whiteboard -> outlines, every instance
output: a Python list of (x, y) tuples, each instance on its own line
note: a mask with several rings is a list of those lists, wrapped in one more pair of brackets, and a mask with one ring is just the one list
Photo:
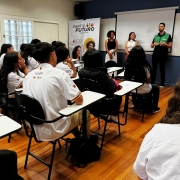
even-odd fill
[(171, 9), (163, 8), (161, 9), (152, 9), (136, 11), (132, 11), (119, 13), (118, 12), (117, 17), (116, 36), (118, 40), (119, 44), (118, 45), (118, 49), (124, 49), (124, 45), (128, 38), (129, 33), (131, 32), (135, 32), (136, 36), (136, 40), (137, 40), (139, 45), (143, 47), (145, 51), (153, 51), (153, 50), (150, 45), (155, 35), (159, 32), (158, 27), (158, 26), (160, 22), (164, 22), (166, 25), (164, 30), (172, 36), (174, 24), (175, 10), (176, 9)]
[(59, 39), (58, 35), (59, 33), (59, 28), (58, 24), (53, 23), (41, 22), (35, 22), (33, 23), (34, 27), (34, 34), (33, 38), (37, 38), (41, 40), (41, 42), (47, 42), (51, 44), (53, 40), (54, 41)]
[(107, 19), (101, 19), (100, 24), (100, 35), (99, 46), (99, 50), (102, 51), (106, 51), (105, 48), (105, 41), (107, 38), (107, 33), (108, 31), (113, 30), (115, 31), (115, 26), (116, 18), (109, 18)]
[(173, 37), (173, 41), (172, 45), (173, 43), (172, 48), (172, 55), (176, 56), (180, 56), (180, 13), (177, 13), (176, 15), (175, 24)]

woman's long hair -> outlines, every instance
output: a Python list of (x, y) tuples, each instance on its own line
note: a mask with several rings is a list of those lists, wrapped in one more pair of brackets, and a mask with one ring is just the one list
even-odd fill
[(74, 48), (72, 52), (72, 58), (75, 59), (77, 58), (77, 52), (78, 48), (81, 48), (81, 46), (78, 46), (74, 47)]
[(36, 46), (33, 44), (27, 44), (24, 50), (23, 57), (25, 60), (25, 64), (28, 65), (28, 59), (29, 55), (31, 57), (33, 57), (33, 53), (36, 49)]
[(7, 53), (7, 49), (13, 46), (11, 45), (13, 44), (3, 44), (1, 47), (1, 49), (0, 56), (5, 53)]
[(180, 79), (176, 84), (174, 88), (174, 95), (170, 98), (168, 102), (168, 106), (166, 111), (166, 115), (161, 119), (161, 123), (172, 124), (180, 124)]
[(141, 46), (138, 45), (134, 47), (133, 48), (130, 52), (128, 58), (125, 63), (128, 63), (135, 67), (137, 66), (141, 67), (145, 67), (144, 66), (148, 68), (150, 71), (151, 69), (151, 67), (149, 63), (146, 59), (145, 51), (144, 50)]
[(5, 54), (3, 64), (0, 71), (0, 80), (2, 80), (7, 87), (7, 78), (9, 73), (15, 70), (15, 63), (18, 63), (18, 52), (8, 52), (10, 53), (6, 53), (6, 56)]

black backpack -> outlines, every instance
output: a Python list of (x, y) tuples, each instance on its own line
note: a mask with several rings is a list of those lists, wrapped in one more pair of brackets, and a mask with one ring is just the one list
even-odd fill
[(137, 82), (144, 83), (146, 82), (147, 78), (146, 74), (145, 69), (148, 68), (148, 67), (144, 65), (145, 66), (141, 66), (137, 64), (132, 63), (134, 64), (132, 64), (128, 62), (125, 62), (124, 67), (125, 70), (124, 75), (124, 79), (129, 81), (133, 81)]
[(70, 145), (68, 153), (66, 157), (66, 159), (70, 162), (71, 162), (75, 165), (82, 168), (87, 166), (87, 164), (92, 162), (94, 161), (98, 161), (100, 159), (101, 153), (100, 149), (97, 145), (95, 141), (91, 139), (86, 139), (82, 137), (78, 137), (70, 140)]

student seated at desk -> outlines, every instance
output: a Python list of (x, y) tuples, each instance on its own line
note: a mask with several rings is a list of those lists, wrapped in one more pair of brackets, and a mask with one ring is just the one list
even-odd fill
[[(151, 79), (150, 74), (151, 68), (146, 58), (144, 50), (141, 46), (138, 45), (134, 47), (133, 48), (130, 52), (128, 58), (125, 63), (124, 65), (125, 67), (125, 78), (126, 80), (130, 80), (132, 79), (127, 79), (126, 77), (130, 76), (132, 75), (130, 75), (134, 68), (135, 69), (140, 69), (136, 72), (141, 72), (142, 74), (142, 75), (140, 74), (140, 77), (144, 77), (144, 79), (146, 79), (142, 86), (138, 87), (137, 89), (137, 93), (140, 94), (144, 94), (151, 93), (152, 97), (152, 105), (151, 110), (152, 108), (152, 113), (156, 113), (160, 111), (160, 108), (158, 107), (159, 97), (159, 89), (157, 85), (151, 84), (150, 85)], [(139, 70), (143, 69), (143, 71), (141, 71)], [(135, 90), (134, 91), (135, 93)]]
[[(78, 74), (79, 74), (79, 77), (82, 78), (91, 79), (96, 81), (101, 85), (106, 97), (112, 97), (115, 91), (120, 89), (120, 87), (116, 81), (110, 78), (108, 74), (107, 73), (107, 68), (103, 67), (101, 55), (99, 51), (93, 48), (92, 48), (88, 50), (87, 50), (85, 54), (83, 59), (84, 61), (84, 68), (81, 69)], [(102, 104), (97, 107), (99, 108), (95, 108), (98, 112), (102, 112), (102, 114), (106, 113), (103, 111), (108, 107), (104, 107), (102, 102)], [(118, 96), (114, 103), (115, 104), (115, 108), (119, 108), (121, 101), (122, 100), (120, 96)], [(109, 118), (115, 121), (117, 121), (117, 117), (112, 115)], [(113, 107), (109, 107), (110, 110)]]
[(172, 98), (170, 98), (166, 112), (166, 115), (161, 119), (160, 123), (154, 125), (154, 126), (146, 135), (141, 145), (140, 149), (133, 167), (134, 171), (140, 179), (145, 180), (176, 180), (180, 179), (180, 141), (180, 81), (178, 81), (174, 88), (174, 94)]
[(57, 68), (63, 70), (67, 73), (68, 73), (68, 74), (71, 78), (75, 78), (77, 75), (76, 68), (74, 67), (74, 63), (72, 62), (72, 58), (69, 58), (69, 51), (68, 49), (63, 47), (60, 47), (56, 49), (57, 61), (56, 69)]
[[(29, 95), (33, 97), (39, 101), (44, 111), (46, 121), (47, 120), (51, 120), (56, 118), (60, 116), (59, 111), (67, 107), (67, 99), (78, 104), (83, 104), (83, 97), (81, 93), (77, 87), (66, 72), (58, 68), (54, 68), (57, 63), (57, 58), (53, 46), (48, 43), (43, 42), (38, 44), (35, 51), (34, 51), (33, 55), (40, 63), (39, 67), (28, 74), (25, 79), (23, 83), (23, 93)], [(73, 114), (69, 117), (64, 117), (58, 121), (51, 123), (43, 123), (45, 124), (35, 126), (36, 137), (40, 140), (45, 141), (49, 141), (57, 139), (64, 135), (74, 128), (81, 124), (82, 124), (82, 110)], [(87, 111), (87, 138), (91, 137), (90, 136), (90, 126), (89, 119), (90, 115)]]
[[(17, 52), (10, 52), (5, 55), (2, 67), (0, 71), (0, 79), (2, 83), (3, 83), (5, 87), (3, 88), (7, 88), (7, 92), (9, 93), (13, 93), (17, 87), (18, 88), (21, 87), (25, 76), (28, 72), (28, 70), (26, 66), (25, 61), (21, 56), (21, 54)], [(17, 103), (14, 94), (10, 95), (9, 96), (9, 102), (13, 104), (17, 105)], [(24, 73), (23, 73), (19, 70), (21, 69)]]

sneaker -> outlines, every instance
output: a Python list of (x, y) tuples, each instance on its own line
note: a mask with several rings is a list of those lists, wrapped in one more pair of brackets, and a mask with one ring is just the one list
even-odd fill
[(108, 120), (115, 121), (113, 122), (118, 122), (118, 117), (113, 115), (110, 115), (108, 118)]
[(160, 108), (158, 107), (156, 108), (151, 112), (154, 114), (160, 112)]
[(164, 86), (160, 86), (160, 88), (164, 88)]

